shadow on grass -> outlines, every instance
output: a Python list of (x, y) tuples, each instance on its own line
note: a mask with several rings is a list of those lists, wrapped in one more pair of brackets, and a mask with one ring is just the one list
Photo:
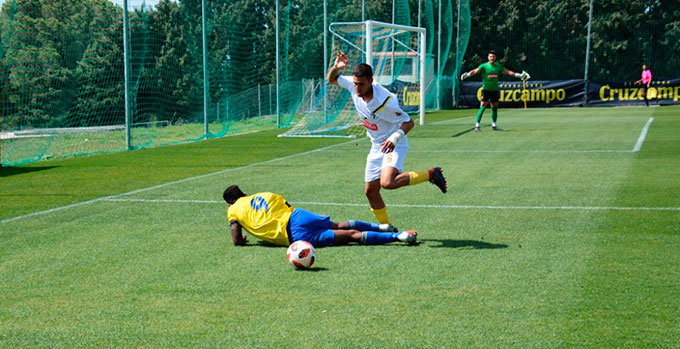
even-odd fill
[(249, 240), (247, 245), (245, 246), (254, 246), (263, 247), (276, 248), (280, 248), (284, 249), (288, 247), (276, 245), (262, 240), (257, 240), (253, 243), (250, 236), (249, 235), (248, 240)]
[(506, 248), (509, 246), (505, 244), (498, 244), (488, 243), (483, 241), (471, 240), (463, 240), (441, 239), (424, 239), (420, 242), (438, 242), (442, 245), (429, 246), (435, 248), (458, 248), (462, 249), (466, 248), (477, 249), (493, 249)]
[(456, 138), (454, 137), (459, 137), (470, 132), (474, 130), (474, 126), (473, 128), (468, 129), (464, 131), (462, 131), (458, 133), (451, 136), (451, 137)]
[(306, 269), (302, 270), (297, 269), (294, 271), (299, 272), (317, 272), (328, 271), (328, 269), (327, 268), (319, 267), (311, 267), (310, 269)]
[(27, 173), (46, 170), (58, 167), (56, 166), (36, 166), (34, 167), (0, 167), (0, 177), (5, 177)]

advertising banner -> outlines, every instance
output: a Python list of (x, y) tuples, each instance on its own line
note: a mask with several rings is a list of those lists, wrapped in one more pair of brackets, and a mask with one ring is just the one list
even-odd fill
[(415, 112), (419, 110), (420, 96), (420, 84), (395, 80), (391, 85), (384, 86), (387, 90), (395, 94), (398, 98), (399, 104), (405, 112), (410, 113)]
[[(644, 106), (645, 104), (643, 91), (645, 90), (643, 85), (632, 82), (603, 82), (591, 81), (588, 86), (588, 106), (618, 106), (631, 105)], [(653, 80), (647, 90), (647, 97), (650, 105), (660, 104), (658, 105), (680, 104), (680, 79), (668, 79), (666, 80)]]
[[(500, 98), (499, 102), (501, 107), (514, 107), (519, 108), (524, 107), (526, 102), (526, 107), (555, 107), (578, 106), (582, 105), (584, 101), (585, 85), (583, 80), (579, 79), (572, 80), (527, 81), (524, 85), (522, 81), (504, 82), (499, 82), (500, 94)], [(464, 108), (469, 107), (479, 107), (482, 95), (482, 82), (473, 81), (461, 83), (460, 107)]]

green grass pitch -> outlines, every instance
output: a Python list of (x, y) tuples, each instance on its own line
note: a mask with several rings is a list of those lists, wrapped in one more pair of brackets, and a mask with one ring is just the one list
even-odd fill
[(419, 245), (349, 246), (317, 249), (317, 260), (312, 271), (297, 271), (285, 263), (285, 249), (250, 241), (248, 247), (232, 247), (228, 234), (222, 192), (229, 184), (239, 184), (245, 192), (271, 191), (282, 194), (294, 205), (340, 220), (355, 219), (374, 221), (363, 193), (363, 169), (369, 144), (367, 139), (281, 139), (272, 131), (153, 149), (42, 162), (0, 170), (0, 347), (341, 347), (677, 347), (680, 342), (680, 127), (678, 107), (622, 108), (500, 109), (498, 121), (504, 132), (491, 132), (487, 111), (481, 133), (472, 132), (474, 110), (429, 113), (426, 126), (417, 126), (409, 135), (410, 151), (405, 164), (406, 170), (422, 170), (441, 165), (449, 181), (449, 192), (443, 195), (430, 183), (382, 192), (395, 226), (419, 230)]

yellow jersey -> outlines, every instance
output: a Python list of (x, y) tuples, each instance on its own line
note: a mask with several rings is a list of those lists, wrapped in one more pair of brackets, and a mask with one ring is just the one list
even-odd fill
[(286, 246), (290, 245), (287, 230), (287, 225), (294, 208), (287, 204), (284, 198), (280, 195), (267, 192), (263, 192), (249, 196), (241, 197), (227, 209), (227, 216), (229, 224), (237, 222), (248, 232), (260, 239), (282, 246)]

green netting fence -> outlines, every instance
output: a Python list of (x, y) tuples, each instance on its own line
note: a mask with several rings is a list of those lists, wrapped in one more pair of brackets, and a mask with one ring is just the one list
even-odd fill
[[(532, 79), (549, 80), (584, 79), (603, 81), (627, 81), (639, 79), (642, 64), (648, 65), (656, 78), (678, 78), (674, 68), (680, 66), (680, 2), (676, 0), (584, 0), (562, 1), (551, 0), (529, 1), (481, 1), (470, 0), (471, 23), (471, 35), (463, 66), (464, 71), (470, 70), (487, 61), (487, 51), (492, 48), (499, 54), (500, 62), (510, 69), (531, 72)], [(586, 62), (589, 16), (589, 10), (591, 1), (593, 6), (588, 64)]]
[[(472, 69), (486, 60), (487, 49), (495, 49), (508, 69), (529, 71), (534, 79), (579, 79), (632, 81), (638, 78), (642, 62), (650, 66), (656, 78), (676, 78), (674, 68), (680, 65), (680, 4), (670, 0), (537, 0), (533, 1), (427, 0), (0, 0), (0, 165), (11, 166), (52, 158), (119, 151), (187, 142), (254, 131), (295, 126), (332, 91), (322, 83), (335, 49), (326, 29), (330, 23), (370, 20), (422, 27), (427, 30), (427, 68), (431, 73), (425, 98), (428, 110), (456, 107), (460, 71)], [(408, 66), (393, 53), (393, 72)], [(588, 17), (593, 3), (592, 20)]]

